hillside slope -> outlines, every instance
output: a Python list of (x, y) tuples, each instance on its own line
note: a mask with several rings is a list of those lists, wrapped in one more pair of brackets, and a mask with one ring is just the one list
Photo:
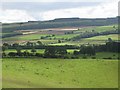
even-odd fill
[(9, 23), (7, 24), (3, 23), (2, 26), (2, 31), (5, 32), (9, 32), (17, 30), (21, 30), (36, 29), (40, 29), (53, 28), (68, 27), (81, 27), (85, 26), (83, 27), (88, 26), (104, 26), (113, 24), (117, 24), (118, 22), (118, 17), (114, 17), (116, 18), (91, 18), (93, 19), (85, 18), (62, 18), (46, 21), (31, 21), (19, 23)]

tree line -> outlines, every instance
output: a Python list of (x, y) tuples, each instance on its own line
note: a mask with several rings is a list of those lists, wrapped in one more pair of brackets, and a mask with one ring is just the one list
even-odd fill
[(110, 41), (109, 42), (105, 42), (107, 43), (103, 45), (81, 45), (80, 50), (78, 51), (74, 51), (74, 55), (84, 54), (85, 55), (91, 55), (89, 56), (94, 55), (95, 55), (97, 51), (98, 52), (113, 52), (120, 53), (120, 49), (119, 45), (120, 47), (120, 42)]
[(23, 35), (22, 33), (11, 33), (9, 34), (5, 34), (1, 36), (0, 37), (3, 38), (14, 37), (14, 36)]
[(120, 47), (119, 49), (120, 43), (120, 42), (116, 42), (111, 40), (107, 41), (109, 42), (105, 42), (107, 43), (103, 45), (82, 45), (80, 46), (78, 51), (75, 50), (73, 54), (69, 54), (71, 53), (67, 52), (67, 48), (62, 46), (47, 46), (46, 45), (45, 50), (43, 54), (37, 52), (37, 49), (34, 47), (33, 47), (29, 50), (32, 52), (28, 52), (26, 49), (23, 53), (22, 50), (25, 50), (22, 47), (18, 46), (16, 46), (15, 50), (17, 51), (15, 52), (9, 52), (7, 55), (5, 52), (8, 48), (7, 44), (3, 44), (2, 49), (3, 53), (2, 51), (2, 56), (5, 57), (9, 57), (7, 56), (12, 57), (35, 57), (50, 58), (69, 58), (69, 57), (73, 58), (77, 58), (77, 56), (82, 54), (82, 55), (86, 56), (87, 55), (91, 56), (95, 56), (97, 52), (113, 52), (120, 53)]
[(72, 38), (73, 41), (78, 40), (79, 38), (79, 40), (84, 38), (88, 38), (96, 36), (104, 35), (115, 34), (120, 34), (120, 31), (119, 33), (118, 29), (116, 29), (114, 30), (101, 32), (96, 32), (94, 31), (90, 32), (86, 32), (82, 33), (78, 36)]
[(7, 27), (7, 25), (6, 26), (4, 23), (2, 28), (3, 32), (9, 32), (19, 30), (38, 29), (54, 28), (65, 27), (73, 27), (88, 26), (101, 26), (108, 25), (117, 24), (118, 22), (118, 17), (114, 17), (116, 18), (107, 18), (101, 19), (103, 18), (97, 19), (84, 19), (86, 18), (80, 19), (81, 18), (73, 19), (75, 18), (71, 19), (73, 18), (63, 19), (65, 18), (61, 19), (57, 19), (48, 21), (37, 21), (36, 20), (36, 24), (34, 24), (35, 22), (30, 22), (20, 23), (16, 23), (16, 26), (12, 25), (14, 24), (9, 24), (8, 26), (9, 26), (11, 27)]
[[(6, 46), (10, 49), (16, 49), (17, 47), (21, 47), (23, 49), (33, 49), (31, 48), (40, 49), (46, 49), (44, 48), (48, 47), (52, 45), (46, 45), (41, 42), (42, 41), (32, 42), (29, 41), (27, 42), (26, 43), (22, 45), (18, 43), (9, 44), (7, 43), (3, 43), (3, 46)], [(61, 46), (53, 45), (58, 48), (60, 47), (64, 48), (65, 47), (67, 49), (78, 49), (79, 47), (80, 46), (71, 45), (67, 45)], [(61, 40), (58, 40), (58, 43), (61, 43)]]

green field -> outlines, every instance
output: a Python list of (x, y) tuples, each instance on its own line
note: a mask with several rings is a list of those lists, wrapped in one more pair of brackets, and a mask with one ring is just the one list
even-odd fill
[[(63, 35), (56, 35), (56, 36), (52, 37), (52, 40), (53, 38), (56, 38), (56, 39), (63, 39), (64, 38), (64, 39), (70, 39), (76, 36), (78, 36), (79, 34), (63, 34)], [(50, 38), (51, 38), (51, 37)]]
[[(93, 30), (97, 32), (102, 32), (107, 31), (114, 30), (118, 28), (118, 25), (110, 25), (106, 26), (98, 26), (90, 27), (86, 27), (82, 28), (77, 31), (75, 31), (76, 33), (83, 32), (87, 31), (90, 32)], [(115, 28), (112, 27), (115, 26)]]
[[(37, 54), (38, 53), (42, 53), (43, 54), (45, 50), (46, 49), (36, 49)], [(12, 52), (18, 52), (14, 49), (7, 49), (5, 52), (7, 53)], [(23, 52), (27, 50), (28, 52), (32, 52), (31, 51), (30, 49), (26, 49), (24, 50), (20, 50)]]
[(104, 40), (105, 41), (109, 39), (107, 38), (111, 38), (113, 40), (118, 40), (118, 36), (120, 35), (115, 34), (111, 34), (109, 35), (105, 35), (92, 37), (90, 38), (86, 38), (86, 40)]
[[(119, 84), (118, 83), (118, 65), (119, 53), (117, 53), (117, 49), (115, 49), (117, 46), (112, 43), (112, 42), (109, 44), (105, 46), (114, 46), (115, 48), (109, 48), (113, 50), (109, 50), (107, 47), (108, 50), (103, 50), (105, 49), (101, 47), (99, 48), (98, 46), (98, 50), (107, 51), (116, 51), (114, 52), (97, 52), (97, 51), (93, 54), (95, 50), (93, 52), (94, 46), (90, 46), (94, 44), (97, 45), (106, 44), (107, 41), (108, 43), (108, 38), (110, 38), (114, 41), (119, 41), (118, 36), (120, 35), (118, 34), (110, 34), (113, 33), (117, 33), (118, 27), (117, 23), (118, 22), (114, 23), (116, 19), (113, 18), (108, 21), (103, 19), (92, 19), (90, 20), (88, 19), (75, 21), (78, 19), (73, 20), (67, 19), (61, 19), (59, 22), (59, 19), (52, 20), (48, 21), (26, 22), (6, 24), (3, 24), (1, 36), (1, 38), (3, 34), (4, 37), (0, 39), (0, 40), (4, 41), (1, 43), (8, 43), (9, 45), (2, 47), (2, 51), (1, 53), (3, 58), (0, 61), (2, 61), (2, 65), (0, 64), (2, 68), (2, 88), (118, 88)], [(38, 46), (38, 42), (36, 41), (41, 41), (40, 45), (47, 46), (53, 46), (57, 45), (59, 46), (66, 45), (63, 49), (56, 47), (52, 49), (52, 47), (49, 51), (46, 47), (46, 54), (45, 52), (45, 48), (43, 49), (36, 49), (36, 53), (33, 49), (36, 48), (43, 48), (42, 46)], [(21, 50), (22, 48), (21, 52), (27, 51), (31, 53), (22, 53), (18, 50), (18, 53), (8, 53), (11, 52), (17, 52), (15, 49), (20, 49), (13, 46), (13, 43), (18, 43)], [(91, 47), (83, 47), (76, 49), (72, 49), (75, 46), (69, 46), (72, 45), (79, 46), (83, 45), (87, 45)], [(25, 44), (28, 42), (33, 42), (33, 44), (29, 45), (29, 47)], [(65, 54), (66, 50), (65, 49), (68, 48), (72, 48), (67, 50), (67, 53)], [(75, 52), (74, 54), (74, 51), (80, 51), (81, 48), (81, 52)], [(82, 50), (83, 48), (83, 53), (85, 52), (86, 54), (82, 54)], [(31, 48), (31, 49), (23, 49), (24, 48)], [(97, 35), (102, 35), (100, 36), (95, 36)], [(90, 37), (88, 38), (83, 38), (85, 37)], [(51, 52), (54, 50), (56, 52)], [(14, 49), (10, 49), (10, 48), (14, 48)], [(95, 49), (97, 49), (96, 46)]]
[(42, 35), (43, 36), (46, 36), (48, 34), (30, 34), (28, 35), (24, 35), (16, 36), (8, 38), (4, 38), (3, 40), (17, 40), (15, 39), (22, 40), (29, 40), (40, 39)]
[[(118, 25), (110, 25), (108, 26), (101, 26), (87, 27), (83, 27), (78, 30), (73, 31), (73, 34), (60, 34), (58, 33), (54, 34), (54, 30), (53, 29), (53, 33), (55, 36), (51, 36), (44, 39), (42, 39), (40, 38), (44, 36), (45, 37), (50, 35), (48, 34), (36, 33), (32, 34), (24, 35), (15, 36), (6, 38), (3, 38), (3, 42), (7, 42), (11, 44), (17, 42), (15, 43), (20, 43), (25, 44), (23, 43), (30, 41), (34, 41), (32, 42), (40, 40), (43, 44), (58, 45), (74, 45), (89, 44), (87, 43), (92, 44), (104, 44), (106, 42), (108, 38), (112, 38), (114, 40), (118, 40), (118, 36), (117, 34), (105, 35), (101, 36), (97, 36), (89, 38), (81, 39), (83, 40), (71, 41), (67, 41), (65, 40), (71, 39), (79, 35), (81, 35), (81, 32), (92, 32), (93, 29), (96, 32), (101, 32), (114, 30), (118, 28)], [(63, 42), (62, 43), (58, 43), (58, 40), (63, 40)], [(9, 33), (5, 33), (3, 34), (7, 34)], [(52, 35), (52, 33), (50, 34)], [(113, 27), (114, 26), (116, 27)]]
[[(8, 38), (4, 38), (3, 40), (17, 40), (15, 39), (20, 40), (33, 40), (38, 39), (38, 41), (41, 37), (42, 36), (47, 36), (49, 34), (32, 34), (28, 35), (24, 35), (16, 36)], [(65, 35), (57, 35), (52, 37), (48, 37), (47, 39), (51, 39), (49, 38), (54, 39), (55, 38), (56, 39), (60, 39), (64, 38), (65, 39), (69, 39), (74, 37), (80, 34), (67, 34)]]
[(77, 41), (72, 41), (61, 43), (57, 43), (52, 45), (75, 45), (88, 44), (88, 43), (91, 44), (105, 44), (106, 40), (107, 42), (109, 37), (110, 38), (114, 41), (118, 41), (119, 40), (118, 37), (120, 35), (116, 34), (109, 34), (111, 35), (106, 35), (96, 36), (89, 38), (82, 39)]
[(33, 34), (29, 35), (23, 35), (6, 38), (3, 38), (3, 41), (6, 42), (11, 42), (12, 43), (17, 42), (21, 43), (21, 42), (34, 41), (32, 42), (40, 40), (43, 44), (51, 44), (58, 43), (58, 40), (61, 39), (69, 39), (74, 37), (80, 34), (75, 34), (61, 35), (56, 35), (52, 37), (49, 37), (45, 39), (39, 39), (43, 36), (47, 36), (47, 34)]
[(51, 88), (55, 88), (59, 87), (60, 88), (65, 87), (88, 88), (117, 88), (118, 86), (118, 61), (116, 60), (99, 60), (101, 59), (95, 60), (90, 60), (80, 59), (82, 60), (77, 59), (71, 60), (73, 59), (44, 59), (34, 58), (30, 59), (20, 58), (4, 58), (3, 61), (2, 69), (3, 77), (3, 88), (44, 88), (42, 87)]

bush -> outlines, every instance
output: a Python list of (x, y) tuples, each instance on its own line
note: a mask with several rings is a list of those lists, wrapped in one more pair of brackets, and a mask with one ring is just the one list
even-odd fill
[(94, 47), (90, 45), (88, 46), (86, 46), (82, 45), (80, 49), (80, 53), (85, 55), (86, 54), (92, 56), (90, 55), (95, 55), (96, 54), (95, 49)]
[(81, 57), (84, 59), (87, 59), (87, 57), (85, 56)]
[(5, 57), (6, 55), (6, 53), (2, 53), (2, 57)]
[(38, 57), (43, 57), (43, 54), (37, 53), (34, 55)]
[(74, 51), (73, 54), (75, 55), (79, 55), (80, 54), (79, 51)]
[(120, 60), (120, 57), (116, 58), (119, 60)]
[(17, 56), (17, 53), (13, 52), (9, 52), (8, 54), (10, 57), (14, 57)]
[(67, 56), (62, 56), (61, 58), (65, 59), (69, 59), (69, 56), (65, 55)]
[(114, 53), (113, 56), (116, 56)]
[(105, 59), (112, 59), (112, 57), (108, 57), (106, 58), (102, 58)]
[(96, 57), (92, 57), (92, 59), (96, 59)]
[(72, 56), (71, 59), (78, 59), (80, 57), (74, 56)]

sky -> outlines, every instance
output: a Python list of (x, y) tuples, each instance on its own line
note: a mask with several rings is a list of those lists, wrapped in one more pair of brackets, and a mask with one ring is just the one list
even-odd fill
[(70, 18), (74, 17), (85, 18), (103, 18), (114, 17), (118, 16), (118, 0), (89, 0), (89, 3), (88, 0), (53, 0), (26, 0), (26, 2), (23, 1), (25, 0), (3, 0), (5, 1), (0, 1), (2, 2), (0, 6), (0, 22), (6, 23), (21, 22), (34, 21), (38, 21), (51, 20), (57, 18)]

